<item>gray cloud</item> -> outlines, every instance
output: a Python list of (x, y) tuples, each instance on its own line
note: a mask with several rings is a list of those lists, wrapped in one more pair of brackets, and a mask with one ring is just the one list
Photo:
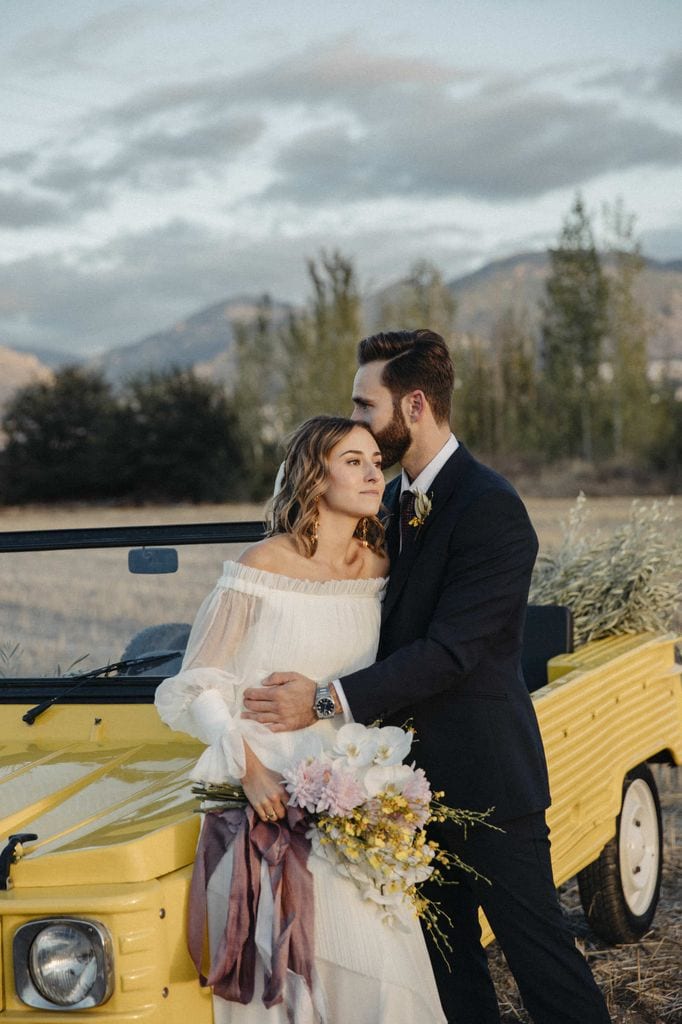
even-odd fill
[[(540, 195), (557, 188), (580, 185), (601, 174), (646, 165), (672, 166), (682, 161), (682, 137), (646, 118), (623, 114), (615, 101), (572, 98), (547, 91), (533, 76), (483, 76), (433, 62), (374, 54), (363, 49), (354, 36), (343, 36), (303, 50), (248, 73), (212, 77), (143, 90), (122, 103), (88, 116), (82, 124), (83, 139), (98, 139), (111, 155), (97, 162), (76, 156), (78, 145), (45, 155), (33, 185), (59, 193), (74, 215), (107, 205), (115, 191), (127, 187), (154, 192), (188, 187), (206, 174), (219, 176), (232, 160), (276, 126), (283, 110), (300, 125), (273, 156), (274, 181), (262, 199), (284, 200), (310, 207), (382, 197), (468, 196), (496, 201)], [(674, 93), (682, 62), (672, 57), (660, 71), (660, 88)], [(606, 85), (604, 76), (590, 85), (598, 90)], [(629, 74), (631, 69), (614, 68), (613, 74)], [(117, 10), (121, 24), (128, 7)]]
[(349, 107), (365, 110), (375, 97), (382, 109), (388, 91), (398, 99), (406, 89), (418, 88), (439, 89), (455, 83), (472, 81), (478, 77), (469, 72), (428, 61), (374, 54), (364, 51), (358, 46), (354, 35), (345, 35), (291, 54), (261, 69), (239, 75), (223, 75), (147, 89), (102, 113), (111, 123), (130, 126), (150, 119), (188, 109), (210, 116), (230, 105), (253, 104), (279, 105), (284, 104), (305, 104), (315, 108), (326, 104), (332, 108)]
[(25, 173), (35, 161), (35, 154), (28, 150), (17, 150), (0, 156), (0, 169), (16, 173)]
[(589, 75), (580, 82), (580, 86), (593, 90), (615, 90), (621, 94), (631, 96), (635, 95), (640, 96), (645, 95), (650, 89), (654, 74), (652, 67), (634, 66), (624, 67), (618, 66), (594, 75)]
[[(326, 125), (294, 135), (275, 160), (279, 179), (267, 195), (307, 204), (391, 195), (429, 196), (455, 194), (498, 199), (538, 195), (555, 188), (580, 184), (602, 173), (644, 165), (672, 166), (682, 160), (682, 137), (645, 118), (623, 115), (615, 103), (580, 100), (541, 91), (538, 84), (523, 77), (483, 77), (425, 61), (379, 56), (363, 51), (354, 37), (344, 37), (288, 57), (247, 75), (205, 80), (147, 92), (112, 110), (111, 117), (129, 124), (167, 114), (175, 108), (193, 109), (197, 117), (212, 115), (216, 109), (250, 107), (266, 111), (284, 105), (329, 119)], [(664, 79), (672, 90), (678, 65), (671, 62)]]
[(34, 74), (51, 74), (56, 71), (63, 72), (65, 68), (89, 68), (93, 59), (97, 60), (121, 42), (129, 40), (132, 33), (158, 21), (161, 12), (146, 8), (140, 3), (124, 3), (112, 9), (91, 17), (74, 29), (62, 28), (57, 13), (53, 24), (27, 34), (16, 46), (11, 56), (12, 62), (23, 69), (29, 66)]
[(47, 199), (33, 197), (18, 189), (0, 189), (0, 226), (13, 229), (19, 229), (62, 222), (67, 216), (64, 206), (57, 202)]
[(562, 186), (578, 184), (607, 171), (648, 164), (673, 165), (682, 161), (682, 137), (641, 119), (622, 117), (612, 104), (572, 103), (559, 97), (489, 91), (463, 102), (440, 94), (415, 94), (399, 109), (372, 124), (364, 137), (358, 138), (343, 126), (309, 132), (283, 149), (278, 162), (279, 179), (270, 194), (304, 203), (347, 201), (359, 197), (387, 195), (420, 196), (446, 196), (454, 193), (501, 200), (536, 195)]
[(676, 103), (682, 103), (682, 52), (670, 56), (663, 64), (658, 77), (657, 88), (659, 94)]
[(222, 121), (195, 126), (183, 131), (170, 132), (157, 130), (140, 134), (123, 143), (115, 155), (97, 165), (70, 158), (57, 157), (35, 180), (36, 185), (71, 196), (81, 210), (107, 203), (110, 186), (125, 184), (137, 188), (161, 189), (182, 187), (190, 183), (199, 172), (223, 171), (227, 161), (258, 139), (264, 127), (260, 118), (235, 116)]
[(645, 99), (653, 97), (661, 97), (676, 104), (682, 102), (682, 51), (669, 55), (658, 63), (625, 66), (617, 65), (596, 75), (586, 78), (581, 84), (589, 89), (611, 89), (621, 93), (624, 97)]
[[(388, 228), (357, 233), (346, 246), (337, 236), (315, 231), (295, 238), (284, 236), (257, 240), (241, 235), (223, 233), (179, 220), (155, 230), (120, 236), (107, 246), (77, 254), (55, 252), (5, 264), (0, 282), (0, 336), (4, 345), (41, 346), (83, 352), (131, 343), (215, 302), (242, 294), (257, 296), (267, 290), (275, 297), (294, 302), (302, 300), (308, 292), (305, 260), (323, 249), (340, 248), (355, 259), (363, 286), (368, 290), (403, 275), (415, 259), (426, 256), (440, 263), (448, 276), (466, 269), (484, 254), (467, 231), (453, 245), (433, 242), (433, 224), (418, 230)], [(450, 230), (457, 238), (457, 225), (438, 225), (442, 231)], [(372, 277), (368, 277), (362, 267), (372, 266)]]
[(85, 351), (131, 341), (195, 309), (215, 296), (230, 291), (216, 248), (218, 240), (209, 232), (176, 222), (155, 231), (122, 237), (99, 249), (83, 251), (76, 257), (60, 252), (46, 253), (4, 265), (0, 289), (0, 308), (8, 311), (2, 319), (1, 332), (4, 344), (46, 345), (73, 351)]

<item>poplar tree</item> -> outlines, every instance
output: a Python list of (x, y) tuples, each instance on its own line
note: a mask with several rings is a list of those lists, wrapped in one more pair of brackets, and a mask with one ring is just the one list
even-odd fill
[(280, 459), (279, 442), (284, 431), (277, 405), (277, 398), (281, 385), (278, 363), (277, 325), (274, 320), (272, 299), (265, 294), (259, 301), (254, 322), (236, 322), (234, 330), (236, 384), (233, 404), (237, 419), (238, 433), (248, 478), (244, 483), (244, 490), (253, 500), (270, 496)]
[(614, 454), (619, 457), (629, 454), (638, 455), (647, 450), (651, 442), (654, 428), (654, 418), (652, 408), (652, 391), (647, 374), (648, 350), (648, 326), (646, 312), (637, 298), (635, 288), (644, 268), (644, 260), (634, 234), (635, 216), (626, 213), (621, 200), (604, 208), (610, 266), (607, 331), (607, 349), (611, 370), (611, 401)]
[(542, 315), (541, 336), (542, 340), (544, 416), (543, 432), (549, 456), (579, 455), (588, 462), (594, 462), (595, 449), (594, 426), (599, 395), (599, 376), (603, 342), (608, 326), (608, 288), (594, 240), (591, 222), (581, 197), (577, 195), (561, 231), (558, 246), (550, 251), (550, 273), (546, 283), (546, 295), (541, 305)]
[(456, 310), (456, 301), (443, 279), (441, 271), (429, 260), (419, 260), (413, 264), (407, 277), (382, 300), (380, 308), (380, 325), (382, 330), (414, 330), (425, 327), (438, 332), (450, 346), (454, 337)]
[(352, 383), (356, 368), (357, 343), (363, 335), (360, 293), (352, 260), (335, 251), (330, 254), (322, 252), (318, 259), (310, 259), (307, 264), (312, 293), (304, 310), (292, 312), (278, 333), (281, 362), (281, 387), (279, 402), (282, 423), (288, 430), (307, 417), (321, 413), (350, 415)]
[(495, 423), (496, 429), (495, 452), (524, 456), (535, 453), (538, 446), (538, 418), (539, 396), (537, 364), (534, 340), (528, 328), (527, 315), (510, 308), (493, 325), (492, 338), (495, 361), (494, 383), (496, 411)]
[(456, 433), (469, 445), (488, 456), (496, 451), (498, 410), (495, 398), (495, 366), (489, 349), (478, 337), (468, 338), (464, 337), (457, 341), (454, 354), (455, 374), (455, 386), (453, 406), (453, 420)]

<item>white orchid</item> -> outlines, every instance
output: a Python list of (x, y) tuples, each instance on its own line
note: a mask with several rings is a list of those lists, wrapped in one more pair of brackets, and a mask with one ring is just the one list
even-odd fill
[(370, 729), (359, 723), (350, 723), (341, 727), (338, 731), (333, 751), (336, 755), (344, 756), (350, 765), (358, 768), (371, 764), (377, 753), (379, 743), (377, 734), (380, 730)]
[(411, 748), (413, 735), (411, 731), (391, 726), (387, 726), (379, 729), (373, 729), (372, 732), (376, 733), (377, 744), (374, 759), (374, 764), (389, 765), (398, 764), (404, 760)]
[(365, 787), (370, 798), (381, 792), (392, 789), (396, 792), (400, 792), (413, 776), (413, 769), (409, 766), (401, 764), (394, 764), (390, 765), (374, 765), (367, 770), (364, 780)]

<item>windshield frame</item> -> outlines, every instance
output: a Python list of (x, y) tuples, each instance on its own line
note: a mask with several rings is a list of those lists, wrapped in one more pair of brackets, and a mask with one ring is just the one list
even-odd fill
[[(255, 543), (266, 536), (266, 524), (261, 521), (226, 522), (222, 523), (196, 523), (192, 524), (129, 526), (0, 532), (0, 553), (12, 553), (103, 548), (146, 548), (170, 546)], [(63, 693), (78, 681), (79, 673), (34, 677), (4, 675), (0, 679), (0, 704), (16, 704), (35, 703), (57, 697), (63, 704), (104, 703), (152, 703), (156, 689), (166, 676), (162, 674), (139, 676), (112, 674), (83, 681), (72, 694)]]

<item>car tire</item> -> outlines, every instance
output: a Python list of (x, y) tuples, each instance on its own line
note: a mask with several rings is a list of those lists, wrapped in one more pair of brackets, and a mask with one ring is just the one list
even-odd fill
[(581, 901), (586, 918), (595, 933), (610, 944), (637, 942), (650, 928), (659, 898), (663, 861), (661, 808), (656, 784), (649, 766), (643, 764), (630, 771), (624, 779), (621, 810), (616, 823), (616, 834), (606, 845), (597, 859), (577, 874)]

